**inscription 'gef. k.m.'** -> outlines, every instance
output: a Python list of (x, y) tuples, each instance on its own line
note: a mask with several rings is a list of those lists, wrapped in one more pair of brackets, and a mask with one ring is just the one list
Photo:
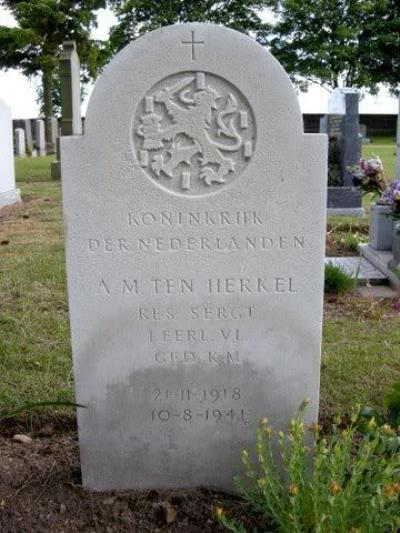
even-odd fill
[(133, 133), (134, 146), (138, 162), (148, 176), (160, 186), (176, 193), (196, 196), (220, 190), (223, 185), (231, 182), (240, 175), (253, 155), (256, 135), (255, 120), (250, 106), (243, 94), (227, 80), (213, 74), (202, 72), (182, 72), (166, 78), (155, 85), (147, 94), (140, 103), (134, 120)]

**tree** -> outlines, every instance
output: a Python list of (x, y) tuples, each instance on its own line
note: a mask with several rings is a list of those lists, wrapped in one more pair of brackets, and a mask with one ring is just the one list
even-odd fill
[(54, 106), (55, 80), (58, 63), (58, 56), (64, 40), (76, 40), (82, 64), (84, 64), (86, 81), (89, 77), (94, 77), (101, 62), (102, 50), (97, 42), (90, 40), (90, 29), (96, 25), (96, 17), (95, 10), (106, 6), (106, 0), (0, 0), (0, 6), (7, 8), (11, 11), (18, 23), (18, 27), (12, 28), (0, 26), (0, 68), (4, 69), (15, 68), (21, 70), (24, 75), (28, 76), (41, 75), (42, 85), (39, 93), (42, 97), (42, 111), (46, 118), (53, 115)]
[(265, 1), (236, 0), (110, 0), (110, 4), (114, 9), (119, 23), (112, 29), (110, 39), (113, 50), (117, 51), (143, 33), (168, 25), (185, 22), (210, 22), (227, 26), (246, 33), (251, 32), (256, 34), (263, 26), (258, 12), (265, 6)]
[(377, 83), (384, 83), (390, 86), (394, 92), (399, 90), (400, 82), (400, 4), (399, 0), (378, 0), (371, 2), (372, 6), (364, 13), (363, 22), (363, 27), (359, 44), (359, 54), (361, 66), (368, 74), (373, 81)]
[[(377, 39), (379, 33), (384, 32), (388, 49), (396, 40), (398, 49), (399, 38), (398, 25), (390, 13), (399, 0), (271, 0), (269, 4), (276, 18), (276, 22), (268, 25), (259, 37), (260, 43), (270, 48), (272, 52), (283, 65), (296, 83), (315, 82), (328, 88), (343, 86), (365, 88), (376, 92), (378, 82), (390, 82), (385, 73), (395, 69), (393, 59), (384, 49), (382, 40)], [(380, 76), (373, 75), (368, 57), (372, 52), (378, 57), (382, 54), (386, 62), (380, 71)]]

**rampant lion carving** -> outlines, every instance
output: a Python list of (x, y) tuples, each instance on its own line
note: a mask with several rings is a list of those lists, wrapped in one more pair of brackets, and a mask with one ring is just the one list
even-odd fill
[(249, 141), (245, 142), (243, 134), (248, 127), (247, 111), (240, 110), (237, 99), (231, 90), (221, 95), (216, 89), (205, 83), (205, 73), (198, 73), (183, 78), (156, 91), (145, 99), (145, 109), (139, 119), (140, 123), (136, 127), (136, 134), (142, 138), (142, 156), (144, 160), (143, 166), (147, 166), (157, 178), (174, 178), (178, 172), (182, 173), (181, 189), (190, 189), (190, 172), (195, 160), (198, 167), (198, 178), (209, 188), (213, 183), (220, 184), (225, 183), (229, 174), (235, 171), (236, 161), (228, 155), (241, 151), (246, 143), (241, 159), (250, 157)]

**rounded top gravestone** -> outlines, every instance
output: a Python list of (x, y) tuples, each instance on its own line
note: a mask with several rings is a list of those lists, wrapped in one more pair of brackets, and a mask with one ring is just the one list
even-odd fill
[(308, 421), (316, 419), (318, 406), (326, 194), (326, 135), (304, 135), (300, 109), (291, 81), (278, 62), (255, 41), (236, 31), (208, 24), (190, 23), (167, 27), (145, 35), (118, 53), (96, 83), (88, 108), (84, 135), (61, 138), (62, 182), (72, 343), (77, 403), (87, 406), (78, 413), (83, 484), (93, 489), (212, 486), (231, 490), (241, 448), (251, 443), (258, 420), (267, 415), (275, 427), (285, 426), (304, 397), (311, 397)]

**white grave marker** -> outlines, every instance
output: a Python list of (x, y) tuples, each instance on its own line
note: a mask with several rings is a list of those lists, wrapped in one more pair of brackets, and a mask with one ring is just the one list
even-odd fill
[(97, 82), (88, 108), (85, 135), (61, 138), (64, 212), (66, 230), (69, 296), (77, 403), (87, 406), (79, 411), (79, 433), (84, 486), (95, 489), (210, 486), (231, 489), (242, 449), (253, 441), (255, 427), (262, 416), (268, 416), (273, 426), (284, 428), (304, 397), (312, 399), (306, 420), (316, 420), (318, 407), (324, 256), (327, 152), (326, 135), (304, 135), (301, 112), (290, 80), (278, 62), (255, 41), (232, 30), (207, 24), (180, 24), (145, 35), (119, 53)]
[(19, 189), (16, 189), (15, 184), (14, 157), (13, 145), (12, 122), (11, 111), (8, 105), (0, 98), (0, 208), (12, 204), (16, 203), (21, 201)]
[(35, 125), (35, 130), (36, 138), (35, 136), (37, 155), (40, 156), (45, 156), (46, 154), (45, 128), (45, 124), (43, 120), (41, 119), (37, 119)]
[(25, 157), (26, 153), (25, 131), (21, 128), (17, 128), (14, 133), (15, 145), (15, 153), (17, 157)]

